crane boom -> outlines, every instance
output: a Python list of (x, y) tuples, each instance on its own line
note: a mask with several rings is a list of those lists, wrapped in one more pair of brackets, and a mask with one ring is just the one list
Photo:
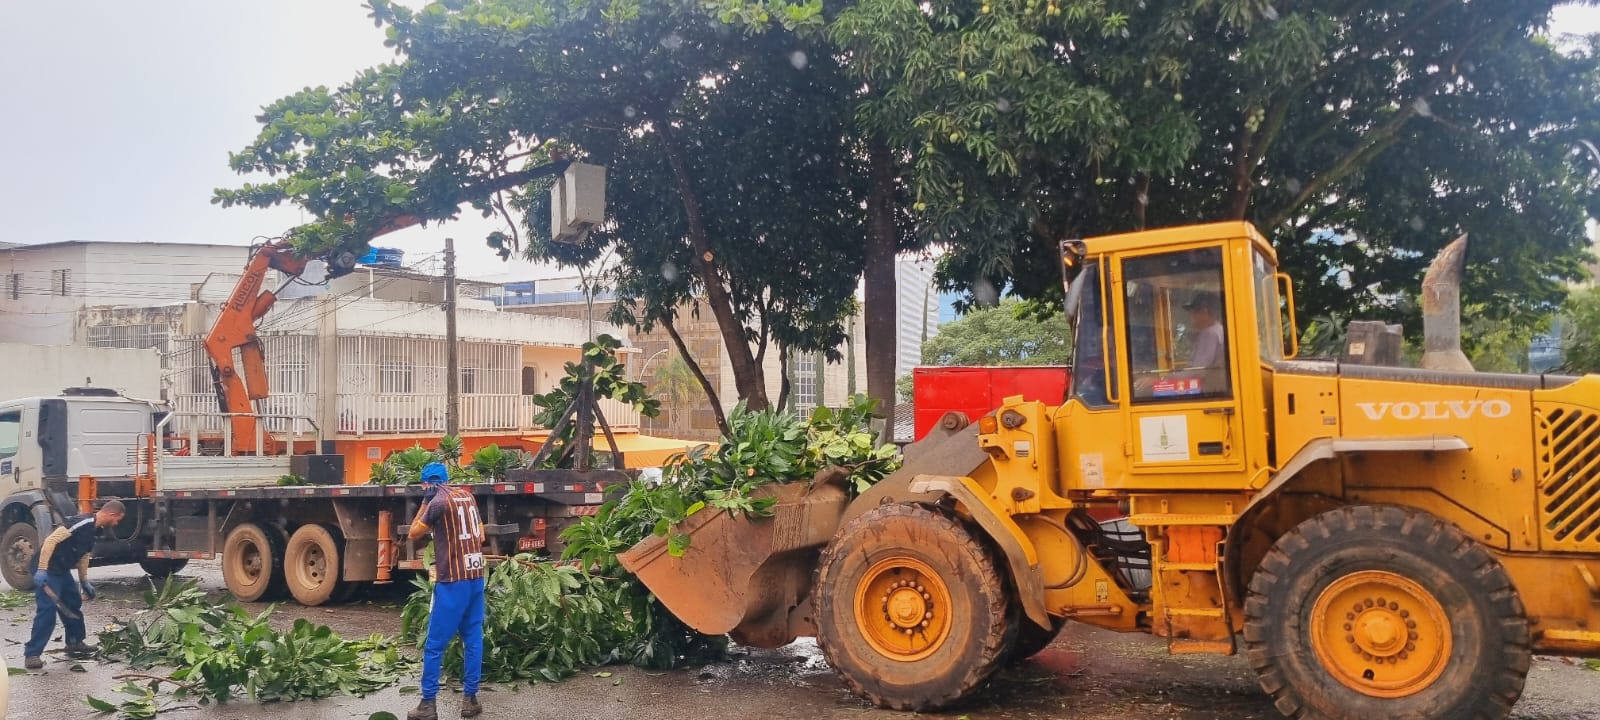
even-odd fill
[[(270, 391), (263, 348), (255, 324), (271, 310), (283, 285), (275, 290), (262, 290), (269, 269), (282, 272), (292, 280), (304, 273), (310, 259), (299, 252), (288, 240), (279, 239), (257, 247), (242, 275), (223, 305), (204, 342), (205, 351), (209, 357), (220, 411), (227, 415), (235, 454), (279, 454), (284, 445), (268, 434), (263, 434), (258, 448), (257, 442), (258, 422), (253, 401), (268, 398)], [(356, 255), (348, 250), (336, 250), (320, 258), (327, 263), (329, 279), (347, 274), (354, 269)], [(423, 218), (403, 214), (382, 225), (368, 240), (421, 223)]]

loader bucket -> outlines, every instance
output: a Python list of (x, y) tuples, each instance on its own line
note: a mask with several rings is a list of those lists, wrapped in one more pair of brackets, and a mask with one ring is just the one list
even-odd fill
[(835, 467), (821, 472), (809, 483), (768, 486), (757, 492), (777, 497), (772, 517), (753, 519), (703, 509), (677, 528), (692, 539), (683, 557), (669, 555), (666, 537), (650, 537), (618, 556), (624, 568), (635, 574), (677, 618), (701, 633), (713, 635), (729, 634), (738, 644), (769, 649), (789, 644), (797, 637), (816, 635), (809, 597), (819, 555), (845, 521), (879, 504), (902, 502), (937, 502), (940, 497), (916, 493), (909, 488), (917, 476), (970, 472), (988, 459), (976, 443), (976, 427), (969, 427), (965, 415), (950, 412), (933, 433), (905, 449), (905, 465), (851, 502), (844, 487), (845, 473)]
[(692, 538), (685, 554), (677, 558), (669, 554), (665, 537), (650, 537), (618, 556), (624, 568), (638, 576), (674, 615), (695, 630), (710, 635), (730, 634), (737, 643), (753, 647), (770, 648), (785, 646), (799, 636), (814, 634), (809, 601), (812, 574), (820, 551), (835, 533), (849, 499), (845, 490), (833, 479), (820, 476), (816, 482), (770, 486), (757, 492), (778, 498), (771, 517), (751, 518), (706, 509), (690, 517), (677, 530)]

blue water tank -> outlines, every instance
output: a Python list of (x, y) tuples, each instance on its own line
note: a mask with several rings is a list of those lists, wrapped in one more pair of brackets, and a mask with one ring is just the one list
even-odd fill
[(403, 263), (404, 250), (389, 248), (371, 247), (368, 252), (357, 261), (361, 264), (388, 267), (400, 267)]

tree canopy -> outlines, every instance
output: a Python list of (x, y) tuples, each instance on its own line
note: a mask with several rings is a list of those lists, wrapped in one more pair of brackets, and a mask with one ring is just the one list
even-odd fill
[(1585, 217), (1600, 214), (1595, 162), (1577, 144), (1600, 130), (1600, 67), (1594, 38), (1567, 52), (1543, 35), (1554, 2), (1421, 0), (1383, 2), (1220, 0), (987, 0), (983, 2), (860, 0), (842, 12), (830, 31), (876, 88), (861, 115), (900, 140), (911, 155), (911, 182), (926, 232), (954, 249), (943, 271), (947, 285), (960, 289), (1010, 286), (1027, 298), (1059, 294), (1054, 258), (1061, 239), (1210, 220), (1250, 219), (1273, 238), (1308, 314), (1406, 315), (1426, 260), (1455, 235), (1468, 230), (1475, 239), (1465, 294), (1498, 315), (1524, 318), (1548, 310), (1580, 269)]
[(1006, 298), (993, 307), (975, 309), (940, 327), (938, 333), (923, 345), (922, 364), (939, 366), (992, 365), (1064, 365), (1070, 363), (1071, 345), (1068, 325), (1062, 313), (1042, 314), (1022, 301), (1014, 298)]
[[(256, 140), (230, 159), (235, 171), (268, 177), (215, 195), (223, 205), (295, 203), (316, 218), (291, 233), (309, 251), (358, 246), (396, 225), (451, 219), (466, 207), (505, 221), (490, 246), (577, 266), (614, 251), (615, 320), (671, 333), (716, 409), (721, 402), (675, 329), (683, 308), (715, 316), (739, 395), (754, 409), (768, 406), (762, 367), (767, 352), (837, 352), (864, 277), (870, 392), (892, 403), (894, 252), (930, 243), (945, 246), (942, 283), (989, 302), (999, 287), (1047, 303), (1060, 296), (1058, 241), (1075, 237), (1221, 219), (1251, 219), (1273, 238), (1285, 268), (1295, 275), (1302, 314), (1406, 319), (1427, 258), (1463, 230), (1474, 237), (1464, 296), (1494, 318), (1520, 322), (1554, 308), (1585, 257), (1584, 220), (1600, 214), (1600, 155), (1579, 149), (1600, 127), (1600, 38), (1562, 46), (1544, 35), (1554, 0), (1385, 0), (981, 0), (449, 0), (413, 10), (388, 0), (369, 0), (397, 60), (362, 72), (338, 88), (309, 88), (267, 105)], [(552, 243), (547, 221), (549, 172), (568, 158), (608, 167), (608, 221), (577, 243)]]

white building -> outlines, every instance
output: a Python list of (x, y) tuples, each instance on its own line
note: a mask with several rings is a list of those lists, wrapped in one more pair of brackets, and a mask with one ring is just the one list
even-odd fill
[(912, 256), (902, 256), (896, 262), (897, 314), (897, 347), (896, 378), (908, 375), (921, 363), (921, 351), (924, 343), (937, 334), (940, 323), (940, 295), (934, 281), (935, 259)]
[[(367, 466), (418, 441), (428, 445), (445, 432), (446, 354), (443, 279), (398, 268), (364, 267), (349, 275), (313, 286), (269, 277), (268, 288), (284, 288), (274, 309), (256, 325), (264, 345), (271, 396), (257, 403), (257, 413), (305, 419), (268, 423), (274, 431), (304, 430), (313, 422), (346, 458), (347, 477), (364, 478)], [(0, 248), (5, 291), (16, 275), (18, 292), (0, 302), (0, 341), (59, 346), (156, 349), (160, 354), (160, 391), (172, 406), (182, 429), (208, 434), (223, 430), (203, 339), (248, 259), (247, 248), (231, 246), (79, 242)], [(538, 445), (533, 395), (550, 390), (565, 375), (565, 364), (578, 361), (592, 326), (582, 321), (500, 312), (492, 302), (479, 299), (493, 285), (463, 280), (458, 283), (458, 344), (461, 429), (467, 452), (489, 442), (526, 447)], [(602, 410), (615, 429), (625, 432), (638, 428), (638, 414), (617, 402), (603, 401)], [(626, 340), (623, 330), (599, 321), (591, 329)], [(73, 355), (70, 347), (48, 351)]]
[(76, 320), (84, 308), (100, 305), (154, 305), (189, 300), (196, 286), (214, 273), (238, 273), (248, 259), (248, 248), (241, 246), (168, 243), (71, 241), (0, 248), (0, 341), (44, 345), (92, 344)]

